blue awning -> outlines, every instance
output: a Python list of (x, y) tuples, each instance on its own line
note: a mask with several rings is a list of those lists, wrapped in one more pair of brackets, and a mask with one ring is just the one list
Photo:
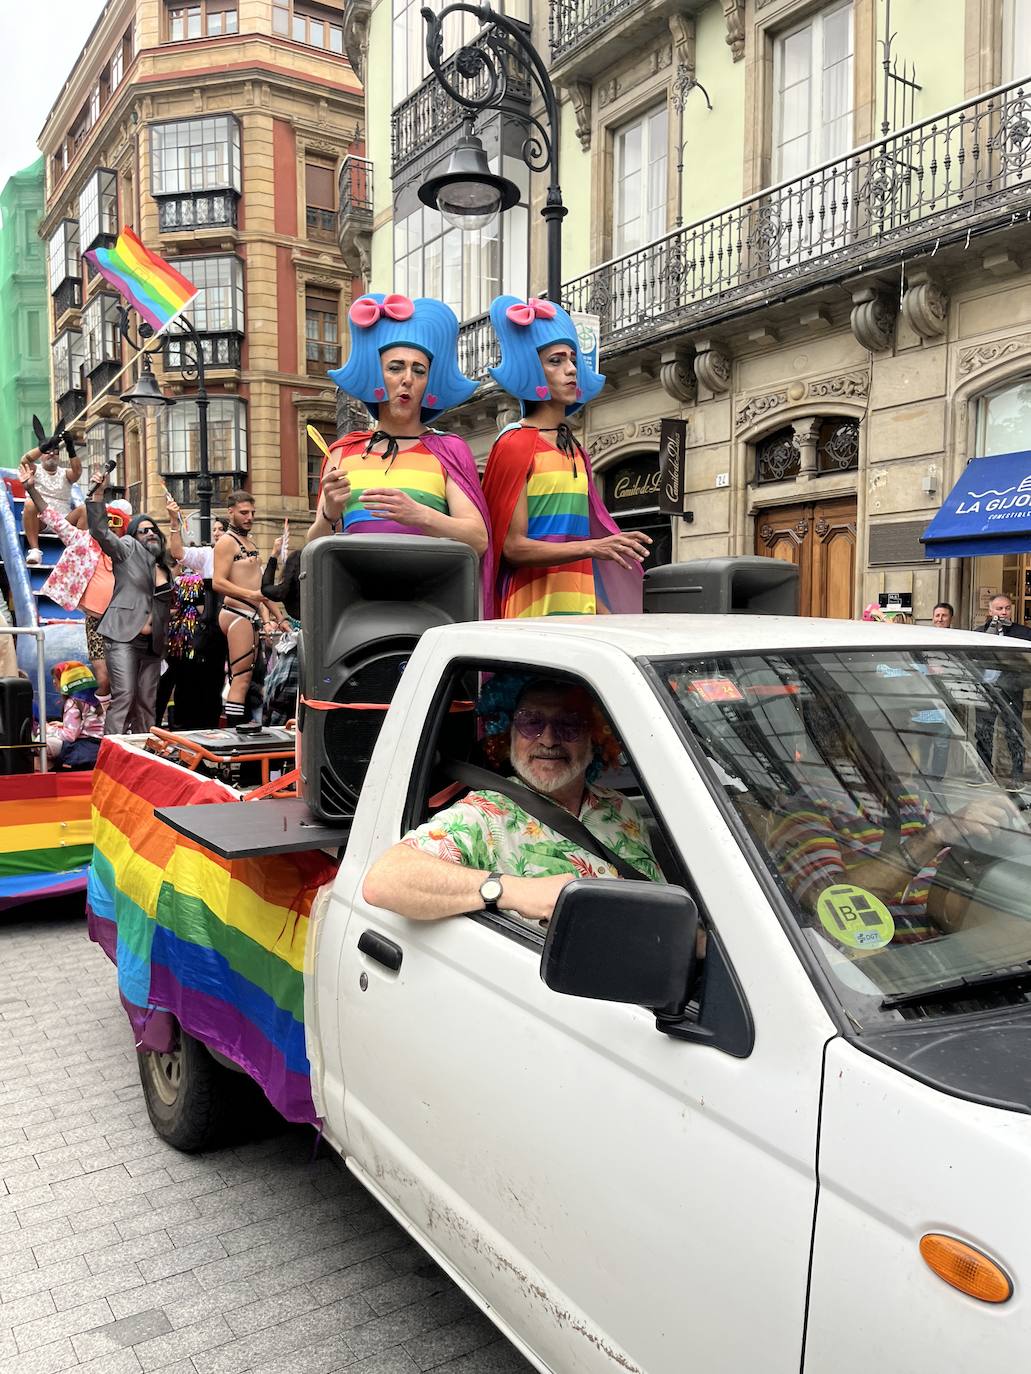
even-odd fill
[(962, 557), (1031, 552), (1031, 450), (971, 460), (921, 538), (928, 558)]

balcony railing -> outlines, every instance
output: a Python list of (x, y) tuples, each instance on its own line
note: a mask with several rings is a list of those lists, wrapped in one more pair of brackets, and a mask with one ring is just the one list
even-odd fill
[(459, 328), (458, 355), (460, 370), (470, 379), (480, 381), (490, 380), (487, 371), (488, 366), (496, 366), (500, 360), (500, 352), (497, 339), (487, 313), (467, 321)]
[[(242, 333), (235, 331), (208, 332), (198, 335), (206, 367), (240, 370), (241, 362)], [(167, 335), (164, 347), (164, 366), (171, 371), (191, 367), (195, 352), (186, 339)]]
[[(179, 506), (187, 508), (198, 507), (200, 473), (161, 473), (162, 483)], [(246, 471), (210, 473), (213, 487), (212, 506), (216, 511), (225, 507), (232, 492), (243, 486), (246, 478)], [(134, 509), (140, 508), (135, 504)]]
[[(392, 115), (392, 175), (462, 124), (469, 116), (445, 91), (436, 76), (432, 74), (395, 108)], [(506, 59), (508, 83), (505, 105), (517, 111), (525, 110), (530, 98), (530, 83), (524, 68), (513, 59)], [(473, 98), (486, 92), (488, 81), (482, 73), (471, 79), (461, 78), (457, 72), (456, 61), (454, 55), (442, 65), (447, 77), (459, 89)], [(528, 26), (521, 26), (530, 37)]]
[(639, 0), (551, 0), (549, 15), (549, 40), (552, 58), (559, 58), (600, 29), (619, 14), (632, 8)]
[(568, 309), (599, 314), (606, 347), (645, 334), (695, 328), (738, 307), (743, 313), (775, 292), (780, 295), (870, 269), (905, 252), (932, 251), (937, 243), (1002, 226), (1031, 207), (1031, 80), (1000, 88), (884, 138), (611, 261), (563, 285), (563, 302)]
[(186, 230), (198, 230), (210, 227), (236, 226), (239, 194), (235, 189), (212, 192), (190, 193), (156, 197), (159, 214), (159, 230), (164, 233)]
[(373, 210), (373, 163), (366, 158), (349, 155), (343, 161), (339, 176), (339, 216), (341, 224), (348, 222), (371, 226)]

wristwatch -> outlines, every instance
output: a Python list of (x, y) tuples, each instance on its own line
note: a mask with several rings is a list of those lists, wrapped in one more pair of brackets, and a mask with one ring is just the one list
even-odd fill
[(482, 900), (484, 909), (494, 914), (498, 913), (498, 902), (502, 896), (503, 890), (500, 872), (492, 871), (480, 886), (479, 893)]

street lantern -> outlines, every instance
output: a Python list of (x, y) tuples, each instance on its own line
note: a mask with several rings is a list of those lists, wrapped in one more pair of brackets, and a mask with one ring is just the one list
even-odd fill
[[(547, 296), (558, 303), (561, 297), (561, 223), (566, 214), (559, 179), (559, 120), (556, 94), (543, 59), (518, 26), (488, 6), (461, 2), (446, 5), (438, 15), (426, 6), (420, 11), (427, 25), (426, 50), (428, 63), (447, 95), (472, 116), (445, 172), (424, 182), (418, 193), (422, 202), (440, 210), (450, 223), (469, 230), (487, 226), (496, 214), (517, 204), (518, 193), (513, 183), (490, 172), (483, 147), (474, 132), (475, 115), (492, 109), (524, 125), (528, 133), (520, 149), (523, 162), (531, 172), (551, 171), (542, 217), (547, 225)], [(454, 13), (471, 13), (483, 26), (474, 43), (462, 46), (455, 55), (453, 73), (444, 70), (443, 38), (445, 20)], [(518, 114), (507, 101), (509, 68), (517, 64), (524, 67), (543, 104), (546, 123), (531, 114)], [(456, 87), (454, 75), (468, 83), (476, 80), (480, 94), (473, 97)]]
[(149, 354), (145, 352), (142, 356), (140, 375), (134, 386), (121, 394), (120, 398), (123, 402), (145, 410), (153, 407), (158, 409), (176, 404), (175, 400), (164, 395), (153, 372)]
[[(209, 399), (206, 387), (204, 350), (202, 341), (190, 319), (182, 315), (175, 321), (177, 333), (185, 336), (182, 346), (179, 373), (187, 380), (197, 378), (195, 399), (198, 413), (199, 465), (197, 492), (201, 541), (206, 544), (210, 541), (213, 484), (209, 469), (208, 420)], [(145, 409), (150, 406), (165, 407), (176, 404), (175, 399), (164, 396), (153, 374), (149, 354), (144, 352), (142, 356), (141, 373), (136, 385), (121, 396), (122, 400)], [(139, 325), (139, 339), (134, 340), (129, 333), (129, 308), (120, 309), (119, 324), (121, 335), (133, 348), (141, 348), (153, 334), (152, 328), (145, 321)], [(192, 349), (192, 355), (185, 350), (188, 343)]]
[(519, 201), (519, 189), (513, 182), (490, 172), (485, 150), (481, 141), (475, 134), (473, 120), (466, 123), (463, 138), (454, 149), (445, 172), (427, 180), (418, 190), (419, 200), (432, 208), (438, 209), (445, 220), (455, 228), (468, 231), (483, 229), (490, 225), (500, 212), (511, 208)]

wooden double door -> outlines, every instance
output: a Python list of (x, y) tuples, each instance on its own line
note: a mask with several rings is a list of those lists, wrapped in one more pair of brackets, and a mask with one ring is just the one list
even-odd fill
[(856, 499), (852, 497), (772, 508), (758, 512), (755, 518), (755, 552), (792, 563), (800, 567), (800, 613), (805, 616), (851, 619), (854, 613), (856, 566)]

